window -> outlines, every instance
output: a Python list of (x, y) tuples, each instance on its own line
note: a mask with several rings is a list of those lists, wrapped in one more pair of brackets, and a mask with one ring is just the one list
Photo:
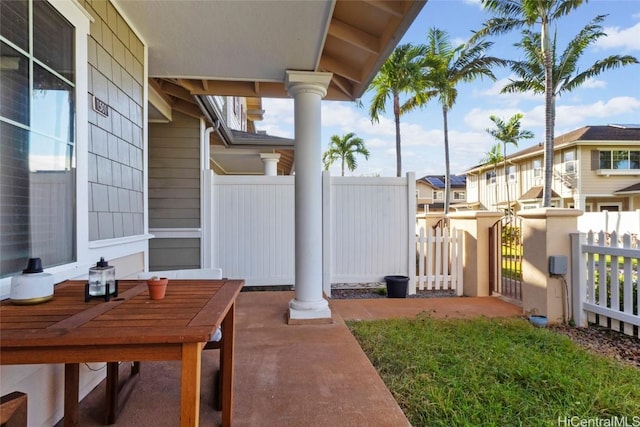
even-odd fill
[(75, 61), (75, 28), (47, 1), (2, 1), (0, 5), (0, 55), (2, 59), (2, 84), (0, 88), (0, 133), (3, 137), (0, 155), (0, 167), (3, 176), (0, 185), (0, 213), (2, 220), (0, 227), (0, 277), (7, 277), (22, 270), (30, 257), (41, 257), (44, 268), (76, 261), (75, 214), (76, 184), (75, 163), (76, 150)]
[(490, 172), (486, 172), (486, 183), (490, 185), (492, 184), (496, 184), (496, 172), (494, 171), (488, 171)]
[(443, 191), (435, 190), (433, 192), (433, 199), (436, 200), (443, 200), (444, 198), (444, 193)]
[(516, 166), (514, 165), (510, 165), (507, 167), (508, 181), (511, 182), (515, 182), (516, 180)]
[(456, 200), (465, 200), (466, 198), (466, 193), (463, 191), (454, 191), (453, 194), (453, 199)]
[(563, 171), (568, 174), (575, 173), (575, 161), (576, 159), (574, 150), (568, 150), (570, 151), (566, 151), (562, 152)]
[(533, 162), (533, 174), (534, 178), (541, 178), (542, 176), (542, 160), (540, 159), (534, 159)]
[(635, 170), (640, 169), (640, 151), (622, 150), (608, 150), (599, 152), (599, 169), (618, 170)]

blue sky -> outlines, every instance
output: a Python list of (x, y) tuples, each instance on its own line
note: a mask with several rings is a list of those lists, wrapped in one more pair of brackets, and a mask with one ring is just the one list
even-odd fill
[[(535, 139), (522, 141), (518, 150), (536, 144), (544, 139), (544, 97), (530, 94), (506, 95), (499, 92), (511, 75), (508, 69), (498, 68), (493, 71), (498, 79), (495, 83), (488, 80), (460, 84), (458, 99), (449, 114), (449, 135), (452, 173), (459, 173), (479, 163), (495, 142), (484, 130), (494, 126), (488, 117), (493, 114), (506, 120), (517, 112), (523, 113), (522, 127), (535, 133)], [(557, 99), (556, 104), (556, 136), (586, 125), (604, 125), (612, 123), (640, 123), (640, 64), (607, 71), (584, 86)], [(364, 140), (371, 153), (369, 160), (358, 158), (358, 169), (346, 175), (363, 176), (395, 176), (395, 135), (391, 105), (378, 124), (372, 124), (367, 113), (371, 97), (366, 93), (362, 99), (364, 107), (360, 108), (349, 102), (323, 101), (322, 116), (322, 143), (324, 152), (332, 135), (343, 135), (351, 131)], [(630, 54), (640, 58), (640, 0), (592, 0), (562, 21), (558, 29), (559, 49), (564, 50), (567, 41), (596, 15), (609, 14), (603, 25), (608, 36), (604, 37), (584, 54), (581, 63), (584, 69), (597, 60), (613, 54)], [(413, 170), (417, 177), (433, 174), (444, 174), (443, 125), (441, 107), (434, 101), (425, 108), (403, 116), (401, 120), (403, 174)], [(446, 31), (455, 45), (468, 40), (472, 30), (478, 29), (488, 16), (476, 0), (429, 0), (400, 43), (425, 43), (428, 28), (437, 27)], [(273, 135), (293, 138), (293, 101), (288, 99), (263, 99), (264, 119), (257, 127)], [(519, 59), (519, 52), (511, 45), (519, 39), (516, 33), (498, 38), (488, 54), (510, 59)], [(338, 164), (330, 168), (332, 175), (340, 175)], [(509, 147), (508, 153), (514, 152), (515, 148)]]

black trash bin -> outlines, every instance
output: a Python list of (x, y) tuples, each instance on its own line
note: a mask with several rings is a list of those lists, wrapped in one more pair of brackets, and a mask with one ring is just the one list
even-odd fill
[(387, 290), (387, 296), (390, 298), (406, 298), (407, 294), (409, 278), (410, 277), (398, 275), (391, 275), (389, 276), (385, 276), (384, 278), (386, 282)]

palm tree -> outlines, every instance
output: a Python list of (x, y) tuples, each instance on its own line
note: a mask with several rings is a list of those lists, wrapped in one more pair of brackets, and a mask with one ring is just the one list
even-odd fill
[[(606, 70), (638, 62), (636, 58), (629, 56), (610, 56), (595, 63), (583, 71), (578, 71), (578, 60), (587, 47), (601, 37), (606, 36), (599, 23), (603, 21), (605, 16), (598, 16), (593, 20), (570, 42), (560, 58), (556, 56), (556, 37), (551, 35), (551, 26), (557, 21), (582, 5), (586, 0), (481, 0), (485, 8), (494, 13), (494, 17), (486, 21), (483, 26), (472, 38), (480, 38), (490, 35), (504, 34), (513, 30), (522, 30), (523, 40), (516, 45), (524, 49), (527, 59), (523, 61), (509, 61), (511, 68), (522, 80), (507, 85), (502, 93), (529, 91), (545, 95), (545, 124), (544, 157), (545, 172), (543, 196), (543, 207), (550, 207), (553, 172), (553, 147), (555, 118), (555, 100), (557, 95), (575, 89), (591, 78)], [(536, 33), (531, 30), (539, 24), (541, 33)]]
[(369, 86), (368, 91), (374, 92), (369, 111), (369, 115), (372, 122), (379, 122), (379, 116), (384, 113), (387, 102), (391, 99), (393, 106), (396, 140), (396, 161), (397, 177), (401, 176), (402, 171), (401, 150), (400, 117), (405, 111), (404, 106), (400, 106), (400, 94), (412, 95), (418, 92), (421, 79), (421, 66), (420, 62), (424, 54), (424, 46), (415, 46), (411, 44), (403, 44), (396, 48), (382, 66), (380, 70)]
[(336, 160), (341, 159), (341, 166), (342, 176), (344, 176), (345, 168), (345, 163), (350, 171), (354, 171), (358, 165), (354, 155), (358, 154), (363, 155), (367, 160), (370, 154), (362, 139), (354, 136), (356, 135), (352, 131), (342, 137), (335, 135), (331, 136), (331, 141), (327, 150), (323, 155), (323, 161), (326, 171)]
[(503, 161), (504, 157), (501, 152), (501, 148), (500, 144), (494, 144), (491, 148), (485, 155), (485, 157), (480, 161), (484, 164), (490, 164), (493, 166), (493, 170), (494, 176), (496, 180), (495, 191), (495, 202), (497, 206), (498, 200), (497, 172), (497, 167), (499, 163)]
[(407, 110), (425, 105), (431, 99), (437, 97), (442, 109), (444, 128), (445, 169), (445, 198), (444, 211), (446, 215), (449, 211), (450, 197), (450, 164), (448, 130), (448, 113), (455, 103), (458, 95), (457, 85), (462, 82), (470, 82), (478, 78), (488, 77), (492, 80), (496, 80), (491, 68), (496, 65), (504, 65), (505, 61), (497, 58), (484, 55), (492, 43), (482, 40), (453, 47), (446, 32), (433, 27), (429, 31), (425, 55), (423, 59), (423, 74), (421, 82), (421, 90), (405, 104)]
[(510, 118), (508, 122), (506, 122), (492, 114), (490, 117), (491, 121), (497, 126), (493, 129), (486, 129), (487, 134), (488, 133), (503, 144), (504, 154), (503, 159), (504, 165), (505, 181), (507, 197), (507, 207), (509, 214), (511, 211), (509, 185), (509, 178), (507, 170), (507, 144), (512, 144), (517, 148), (519, 140), (533, 138), (534, 134), (530, 131), (526, 130), (520, 130), (521, 124), (520, 122), (523, 116), (521, 113), (517, 113)]

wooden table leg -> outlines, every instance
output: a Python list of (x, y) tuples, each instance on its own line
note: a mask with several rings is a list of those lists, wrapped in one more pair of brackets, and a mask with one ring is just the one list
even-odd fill
[(220, 370), (222, 386), (221, 388), (222, 400), (222, 427), (231, 427), (233, 419), (232, 409), (233, 405), (233, 381), (234, 361), (235, 329), (235, 303), (232, 304), (223, 321), (221, 326), (223, 339), (221, 344), (220, 355), (221, 362)]
[(69, 363), (65, 365), (65, 386), (64, 409), (64, 427), (74, 427), (79, 426), (79, 363)]
[(200, 386), (201, 364), (201, 355), (203, 343), (185, 343), (182, 347), (181, 376), (181, 393), (180, 426), (185, 427), (199, 427)]

